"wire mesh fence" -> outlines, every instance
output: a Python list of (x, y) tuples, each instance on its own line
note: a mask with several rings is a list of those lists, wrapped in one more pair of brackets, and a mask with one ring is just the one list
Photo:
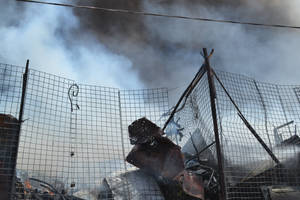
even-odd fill
[(219, 72), (218, 75), (229, 93), (245, 117), (256, 131), (260, 137), (274, 154), (279, 161), (279, 164), (272, 158), (252, 134), (238, 115), (236, 109), (225, 93), (220, 84), (216, 83), (218, 98), (218, 105), (220, 112), (220, 121), (222, 128), (222, 145), (224, 157), (225, 170), (228, 199), (262, 199), (262, 191), (264, 187), (269, 186), (283, 185), (292, 186), (300, 186), (300, 173), (299, 134), (296, 127), (299, 126), (299, 117), (300, 105), (297, 99), (298, 94), (295, 91), (296, 86), (279, 86), (274, 84), (260, 83), (250, 78), (244, 76), (222, 72)]
[[(19, 126), (19, 122), (16, 117), (18, 117), (21, 97), (22, 91), (22, 78), (23, 68), (15, 66), (5, 65), (0, 65), (0, 130), (0, 195), (0, 199), (9, 199), (9, 195), (13, 188), (12, 187), (14, 180), (14, 171), (15, 167), (17, 150), (18, 146)], [(5, 115), (2, 113), (7, 113), (10, 115)]]
[[(133, 146), (129, 145), (127, 126), (138, 117), (144, 116), (158, 123), (163, 121), (161, 115), (168, 110), (168, 98), (166, 89), (153, 89), (129, 91), (112, 88), (80, 84), (76, 84), (73, 80), (67, 79), (31, 69), (28, 77), (25, 106), (18, 155), (16, 181), (14, 178), (13, 169), (16, 159), (16, 150), (11, 150), (18, 146), (17, 139), (13, 138), (18, 132), (18, 118), (22, 87), (22, 75), (25, 68), (6, 65), (0, 65), (1, 75), (1, 102), (0, 106), (1, 112), (1, 128), (0, 176), (6, 176), (9, 172), (9, 182), (0, 182), (5, 186), (0, 196), (4, 193), (8, 194), (12, 188), (5, 188), (14, 181), (20, 186), (13, 192), (13, 197), (19, 199), (35, 199), (30, 191), (35, 189), (46, 195), (54, 196), (51, 186), (60, 194), (67, 194), (73, 198), (92, 199), (112, 199), (111, 190), (121, 198), (130, 199), (140, 199), (146, 196), (151, 199), (161, 199), (158, 187), (151, 178), (138, 172), (131, 166), (125, 163), (125, 156)], [(105, 188), (106, 184), (110, 184), (110, 191)], [(17, 124), (9, 126), (12, 122)]]
[[(42, 194), (47, 198), (62, 195), (71, 199), (165, 199), (162, 189), (155, 179), (125, 162), (125, 158), (132, 148), (129, 141), (128, 125), (138, 118), (146, 117), (162, 127), (170, 113), (168, 99), (171, 90), (165, 89), (121, 90), (114, 88), (80, 84), (72, 80), (31, 69), (28, 76), (25, 106), (20, 137), (19, 136), (19, 113), (21, 100), (23, 67), (0, 64), (0, 184), (0, 194), (5, 200), (12, 191), (12, 199), (35, 199), (34, 194)], [(223, 72), (216, 72), (221, 82), (215, 78), (216, 98), (218, 130), (220, 138), (225, 177), (226, 199), (263, 199), (272, 186), (284, 185), (289, 187), (300, 186), (300, 141), (298, 131), (300, 120), (300, 86), (282, 86), (259, 82), (244, 76)], [(210, 103), (210, 97), (207, 76), (204, 75), (186, 100), (183, 108), (177, 112), (166, 129), (166, 136), (180, 146), (185, 158), (185, 169), (192, 169), (197, 162), (203, 170), (194, 172), (202, 177), (206, 192), (210, 190), (218, 190), (218, 166)], [(279, 163), (275, 162), (239, 116), (237, 107), (269, 149), (273, 152)], [(192, 199), (179, 195), (178, 199)], [(17, 160), (17, 169), (14, 175), (14, 168)], [(211, 198), (206, 195), (206, 199), (217, 199), (218, 197)], [(209, 176), (206, 183), (204, 176)]]
[[(226, 195), (227, 199), (269, 199), (268, 195), (273, 186), (286, 186), (291, 187), (295, 186), (300, 187), (300, 143), (299, 134), (297, 130), (300, 118), (299, 113), (300, 109), (299, 98), (299, 87), (295, 86), (279, 86), (275, 84), (262, 83), (241, 75), (218, 71), (216, 74), (219, 78), (220, 82), (215, 78), (216, 98), (218, 129), (221, 145), (225, 177)], [(203, 77), (187, 100), (184, 109), (176, 113), (175, 117), (185, 129), (183, 131), (184, 135), (191, 135), (181, 142), (183, 154), (194, 155), (208, 145), (213, 143), (215, 139), (210, 105), (209, 92), (207, 77)], [(274, 161), (252, 133), (238, 114), (238, 108), (260, 137), (274, 154), (279, 161), (279, 164)], [(205, 160), (208, 165), (216, 168), (217, 162), (217, 157), (214, 145), (200, 154), (200, 159)], [(227, 94), (221, 84), (223, 84), (230, 97)]]

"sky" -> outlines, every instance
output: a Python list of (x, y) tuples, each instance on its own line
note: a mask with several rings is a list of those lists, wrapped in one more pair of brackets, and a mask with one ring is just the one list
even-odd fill
[[(0, 12), (1, 19), (0, 26), (0, 35), (2, 39), (0, 44), (0, 62), (24, 66), (28, 58), (32, 68), (76, 80), (81, 83), (94, 84), (129, 89), (164, 87), (172, 88), (186, 85), (191, 80), (203, 61), (200, 53), (204, 47), (210, 49), (214, 48), (215, 52), (211, 60), (212, 66), (216, 69), (243, 74), (265, 82), (269, 82), (281, 84), (299, 84), (299, 64), (300, 58), (297, 51), (300, 45), (300, 30), (272, 28), (203, 22), (135, 15), (102, 12), (20, 2), (0, 0), (1, 5)], [(298, 1), (262, 0), (235, 1), (229, 0), (222, 1), (218, 0), (213, 1), (193, 0), (188, 2), (180, 0), (142, 1), (108, 0), (75, 0), (71, 1), (55, 0), (55, 2), (64, 2), (82, 5), (91, 5), (112, 8), (139, 10), (150, 12), (197, 17), (246, 21), (274, 24), (299, 25), (300, 14)]]

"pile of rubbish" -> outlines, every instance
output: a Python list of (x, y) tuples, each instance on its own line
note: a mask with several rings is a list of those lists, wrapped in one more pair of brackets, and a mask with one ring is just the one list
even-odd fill
[[(203, 160), (199, 159), (199, 155), (191, 155), (183, 156), (183, 154), (180, 147), (175, 144), (169, 139), (163, 136), (164, 134), (160, 127), (159, 127), (146, 118), (142, 118), (133, 122), (128, 128), (129, 135), (131, 144), (134, 146), (126, 158), (127, 162), (137, 167), (145, 173), (153, 176), (158, 183), (163, 188), (169, 188), (169, 192), (165, 192), (165, 199), (182, 199), (182, 196), (186, 197), (183, 199), (201, 199), (214, 200), (218, 199), (219, 187), (218, 181), (218, 176), (215, 170), (212, 166), (208, 166), (207, 160)], [(177, 191), (180, 189), (184, 192), (177, 197), (170, 193)], [(172, 198), (168, 197), (169, 194)]]
[(192, 200), (196, 199), (217, 200), (219, 191), (218, 176), (214, 168), (207, 165), (207, 160), (199, 160), (198, 156), (186, 154), (185, 157), (181, 151), (181, 148), (166, 137), (161, 129), (149, 120), (144, 117), (135, 121), (128, 127), (130, 142), (134, 146), (127, 156), (126, 161), (139, 169), (130, 169), (126, 172), (115, 173), (113, 176), (104, 178), (100, 186), (96, 189), (92, 191), (88, 190), (80, 190), (71, 194), (65, 190), (63, 185), (61, 186), (50, 184), (48, 182), (34, 178), (26, 178), (17, 177), (16, 186), (15, 199), (58, 200), (80, 200), (84, 199), (93, 200), (141, 200), (173, 200), (180, 199)]
[[(139, 199), (148, 200), (217, 200), (221, 199), (219, 195), (220, 191), (219, 176), (217, 172), (217, 164), (213, 154), (209, 148), (215, 143), (206, 144), (200, 130), (196, 129), (184, 146), (180, 147), (167, 138), (161, 128), (146, 118), (142, 118), (133, 122), (128, 128), (130, 142), (133, 146), (126, 158), (127, 162), (138, 168), (131, 169), (124, 172), (114, 173), (114, 175), (104, 178), (99, 186), (91, 190), (86, 190), (82, 189), (71, 193), (65, 189), (64, 184), (51, 183), (34, 178), (23, 178), (17, 172), (16, 183), (16, 188), (14, 199), (53, 200), (141, 200)], [(266, 166), (228, 187), (227, 194), (229, 198), (240, 198), (252, 199), (251, 194), (253, 194), (255, 198), (263, 200), (280, 200), (283, 195), (285, 200), (291, 199), (295, 200), (300, 198), (300, 192), (299, 188), (286, 185), (285, 183), (294, 182), (299, 182), (300, 170), (283, 171), (282, 163), (272, 166), (262, 165)], [(296, 134), (290, 138), (281, 142), (277, 148), (284, 148), (291, 145), (296, 146), (300, 146), (300, 139)], [(241, 168), (237, 168), (236, 173), (240, 172)], [(278, 184), (274, 185), (275, 178)], [(193, 138), (198, 138), (194, 142)], [(288, 173), (298, 173), (293, 175)]]

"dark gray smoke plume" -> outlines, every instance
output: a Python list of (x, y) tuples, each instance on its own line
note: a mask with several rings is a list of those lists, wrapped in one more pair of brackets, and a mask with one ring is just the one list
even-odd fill
[[(136, 15), (121, 14), (81, 9), (73, 9), (10, 1), (0, 0), (4, 6), (0, 8), (2, 20), (0, 25), (0, 34), (2, 41), (0, 56), (2, 62), (19, 64), (30, 58), (35, 66), (42, 66), (37, 69), (69, 77), (85, 82), (125, 88), (158, 87), (176, 87), (189, 82), (203, 61), (200, 54), (203, 47), (214, 48), (215, 53), (211, 60), (214, 67), (218, 69), (246, 74), (261, 80), (283, 83), (297, 83), (300, 70), (297, 70), (299, 61), (298, 50), (300, 43), (299, 31), (289, 29), (271, 28), (184, 20)], [(82, 5), (91, 5), (103, 7), (136, 10), (143, 10), (149, 12), (198, 17), (247, 21), (272, 24), (286, 24), (299, 25), (300, 13), (297, 8), (299, 4), (296, 0), (285, 1), (277, 0), (216, 0), (212, 1), (196, 0), (185, 1), (181, 0), (159, 0), (155, 1), (143, 0), (109, 0), (99, 1), (76, 0), (64, 2)]]
[[(83, 30), (90, 31), (97, 36), (98, 40), (112, 50), (128, 57), (133, 63), (132, 68), (137, 71), (140, 78), (148, 87), (167, 86), (173, 86), (190, 79), (202, 62), (200, 52), (202, 47), (215, 48), (216, 52), (212, 60), (215, 67), (219, 69), (247, 74), (262, 80), (269, 80), (276, 82), (297, 81), (297, 77), (289, 78), (296, 69), (298, 61), (296, 49), (300, 41), (295, 35), (300, 33), (294, 30), (235, 25), (192, 21), (135, 15), (130, 15), (84, 10), (75, 10), (76, 15), (80, 18), (80, 25)], [(291, 8), (296, 5), (295, 1), (291, 2), (260, 0), (237, 1), (230, 0), (222, 1), (218, 0), (212, 1), (195, 0), (189, 1), (175, 0), (147, 1), (137, 1), (113, 0), (94, 3), (95, 6), (124, 9), (143, 10), (150, 12), (178, 15), (244, 21), (249, 21), (272, 24), (297, 24), (296, 11)], [(286, 40), (293, 40), (292, 45)], [(81, 5), (87, 1), (80, 1)]]
[(135, 72), (131, 70), (132, 62), (125, 56), (111, 51), (104, 45), (98, 41), (92, 31), (85, 31), (80, 28), (80, 22), (78, 17), (74, 15), (72, 9), (64, 8), (60, 7), (12, 1), (0, 0), (1, 5), (0, 10), (1, 19), (0, 26), (0, 35), (1, 39), (0, 46), (0, 62), (24, 66), (26, 62), (26, 59), (30, 59), (30, 67), (36, 69), (76, 80), (83, 83), (95, 84), (123, 88), (134, 88), (138, 85), (144, 86), (138, 79)]

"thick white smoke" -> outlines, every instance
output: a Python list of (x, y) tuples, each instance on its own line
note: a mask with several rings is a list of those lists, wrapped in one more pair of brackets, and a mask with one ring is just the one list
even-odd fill
[[(0, 25), (0, 35), (1, 39), (0, 52), (0, 63), (14, 64), (24, 66), (26, 62), (26, 59), (30, 59), (31, 67), (42, 71), (73, 79), (82, 83), (96, 84), (113, 87), (124, 88), (133, 88), (139, 85), (142, 87), (135, 73), (130, 70), (132, 63), (127, 57), (109, 51), (106, 47), (96, 40), (94, 36), (83, 30), (77, 36), (72, 32), (77, 30), (79, 26), (78, 18), (74, 16), (71, 9), (51, 6), (1, 0), (4, 6), (0, 8), (1, 18), (5, 20)], [(73, 40), (77, 43), (69, 46), (67, 40)]]
[[(78, 11), (73, 9), (10, 1), (9, 3), (2, 0), (1, 17), (5, 20), (0, 23), (1, 49), (0, 54), (1, 62), (23, 65), (28, 57), (31, 61), (32, 65), (41, 70), (69, 77), (84, 82), (126, 88), (159, 87), (165, 86), (170, 87), (181, 85), (188, 82), (201, 64), (202, 60), (199, 53), (203, 47), (215, 48), (215, 54), (212, 58), (212, 64), (218, 69), (245, 74), (260, 80), (287, 84), (292, 83), (299, 83), (298, 79), (300, 72), (298, 68), (299, 58), (297, 49), (300, 45), (299, 31), (290, 29), (270, 28), (192, 21), (154, 17), (130, 16), (114, 13), (95, 12), (90, 10)], [(195, 1), (188, 2), (176, 0), (172, 1), (149, 1), (135, 2), (136, 6), (121, 0), (114, 3), (103, 2), (97, 6), (110, 6), (121, 8), (137, 9), (167, 14), (247, 21), (267, 23), (299, 25), (299, 2), (295, 0), (285, 1), (276, 0), (272, 1), (262, 0), (234, 1), (227, 0), (223, 2), (217, 1), (213, 2)], [(80, 4), (88, 5), (97, 2), (79, 1)], [(67, 1), (67, 3), (76, 3), (76, 1)]]

